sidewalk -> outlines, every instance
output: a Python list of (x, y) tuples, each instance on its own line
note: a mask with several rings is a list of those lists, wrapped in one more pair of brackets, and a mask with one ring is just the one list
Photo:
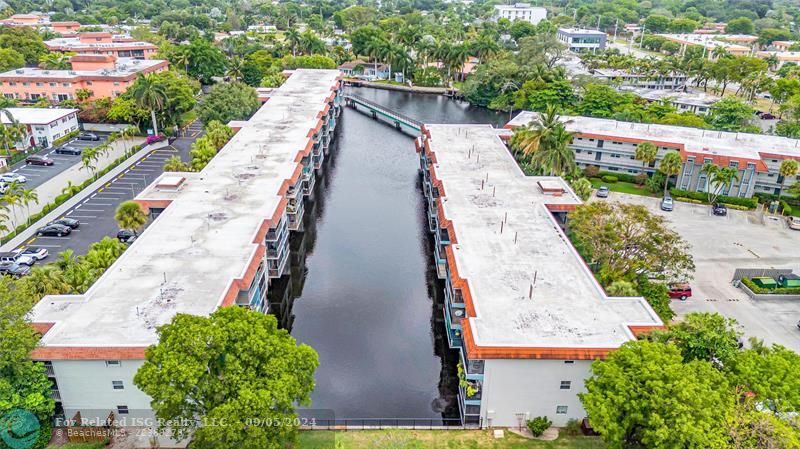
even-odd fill
[[(165, 141), (146, 146), (88, 186), (79, 193), (63, 203), (19, 234), (0, 247), (0, 251), (11, 251), (33, 237), (37, 229), (45, 224), (62, 216), (70, 209), (82, 201), (98, 189), (151, 152), (156, 149), (168, 146), (167, 142)], [(92, 175), (85, 170), (80, 170), (78, 174), (72, 173), (73, 178), (66, 176), (72, 172), (72, 168), (40, 186), (37, 190), (47, 187), (46, 193), (54, 195), (46, 201), (43, 198), (45, 190), (40, 192), (40, 204), (35, 211), (41, 210), (44, 204), (52, 201), (55, 196), (61, 194), (61, 190), (69, 180), (73, 180), (73, 184), (79, 184)], [(110, 162), (124, 154), (124, 149), (120, 144), (119, 153), (109, 154), (109, 159), (104, 161), (103, 167), (107, 166)], [(78, 171), (79, 164), (74, 169)], [(81, 180), (76, 183), (73, 179)], [(32, 207), (31, 214), (35, 213)], [(27, 219), (27, 213), (23, 219)]]

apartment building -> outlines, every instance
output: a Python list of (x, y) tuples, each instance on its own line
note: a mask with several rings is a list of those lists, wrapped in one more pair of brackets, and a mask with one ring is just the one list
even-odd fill
[(607, 36), (603, 31), (574, 28), (559, 28), (556, 35), (558, 39), (565, 44), (570, 51), (577, 53), (582, 53), (586, 52), (595, 53), (602, 51), (606, 48)]
[[(768, 135), (726, 132), (676, 126), (619, 122), (614, 120), (575, 116), (563, 116), (563, 120), (568, 131), (575, 135), (570, 147), (575, 151), (576, 163), (582, 168), (592, 165), (606, 171), (635, 174), (642, 172), (642, 163), (634, 158), (636, 146), (645, 141), (654, 143), (658, 147), (657, 160), (643, 169), (648, 173), (653, 173), (666, 152), (672, 150), (679, 151), (684, 162), (676, 184), (679, 189), (702, 192), (708, 189), (708, 178), (700, 172), (703, 165), (710, 163), (725, 167), (733, 167), (739, 169), (739, 180), (726, 187), (722, 193), (727, 196), (750, 197), (756, 192), (777, 193), (782, 182), (787, 187), (800, 180), (800, 175), (786, 180), (777, 172), (781, 161), (785, 159), (800, 160), (800, 140)], [(504, 127), (512, 129), (530, 123), (537, 113), (523, 111)]]
[(55, 140), (79, 129), (79, 124), (77, 114), (79, 109), (41, 108), (6, 108), (4, 113), (0, 113), (0, 120), (4, 125), (12, 122), (6, 114), (11, 114), (12, 120), (26, 126), (26, 135), (15, 145), (19, 149), (26, 149), (32, 147), (49, 148)]
[(581, 202), (560, 177), (525, 177), (500, 137), (508, 132), (488, 125), (424, 125), (423, 137), (417, 139), (430, 229), (436, 241), (434, 255), (438, 276), (444, 280), (445, 297), (443, 311), (450, 346), (459, 350), (462, 381), (458, 401), (466, 424), (484, 426), (524, 426), (525, 420), (547, 415), (556, 427), (586, 416), (577, 394), (584, 392), (592, 361), (604, 357), (624, 343), (636, 339), (637, 334), (662, 327), (662, 323), (645, 299), (608, 297), (562, 231), (566, 214)]
[(800, 63), (800, 51), (759, 51), (755, 53), (757, 57), (764, 59), (771, 56), (775, 56), (777, 58), (778, 62), (777, 66), (773, 69), (778, 69), (788, 62), (796, 64)]
[(169, 322), (177, 313), (208, 315), (219, 307), (240, 306), (267, 313), (270, 307), (266, 297), (271, 281), (288, 271), (288, 234), (302, 217), (302, 201), (314, 184), (315, 164), (328, 149), (342, 105), (340, 73), (335, 70), (296, 70), (257, 112), (247, 121), (200, 173), (164, 173), (135, 198), (156, 218), (119, 259), (82, 295), (47, 296), (33, 309), (32, 320), (43, 336), (32, 358), (45, 362), (52, 379), (58, 414), (70, 419), (79, 410), (83, 417), (105, 417), (112, 412), (118, 417), (150, 416), (149, 398), (133, 384), (133, 377), (143, 362), (145, 348), (157, 342), (156, 327)]
[(688, 47), (693, 46), (699, 46), (705, 48), (705, 54), (708, 59), (713, 60), (717, 58), (716, 50), (721, 47), (728, 53), (735, 56), (743, 56), (751, 54), (753, 50), (753, 46), (757, 40), (757, 36), (747, 35), (715, 34), (706, 34), (691, 33), (687, 34), (657, 34), (669, 41), (682, 45), (679, 54), (683, 54)]
[(605, 82), (625, 87), (640, 88), (654, 90), (676, 90), (685, 86), (687, 79), (686, 75), (676, 72), (666, 75), (659, 75), (639, 74), (624, 70), (612, 69), (595, 69), (589, 72), (594, 77)]
[(88, 32), (66, 37), (61, 37), (43, 42), (50, 52), (71, 52), (82, 55), (109, 55), (117, 58), (144, 59), (150, 59), (158, 51), (158, 47), (148, 42), (136, 41), (128, 35), (115, 35), (109, 32)]
[(80, 89), (88, 90), (91, 94), (90, 98), (115, 97), (125, 91), (134, 81), (138, 75), (158, 72), (168, 69), (169, 62), (165, 60), (143, 60), (128, 58), (118, 58), (112, 55), (85, 55), (74, 55), (70, 58), (71, 70), (49, 70), (25, 67), (0, 73), (0, 94), (25, 102), (35, 102), (42, 96), (54, 103), (76, 98), (76, 91)]
[(657, 90), (633, 88), (624, 88), (620, 90), (633, 93), (649, 102), (660, 102), (665, 101), (674, 106), (680, 112), (689, 112), (700, 115), (709, 115), (711, 108), (721, 98), (702, 92), (697, 92), (685, 90), (679, 90), (675, 91), (669, 90)]
[(493, 22), (503, 18), (510, 20), (508, 21), (523, 20), (532, 23), (534, 25), (547, 18), (547, 10), (542, 7), (533, 7), (528, 3), (516, 3), (512, 5), (495, 5), (495, 12), (492, 18)]

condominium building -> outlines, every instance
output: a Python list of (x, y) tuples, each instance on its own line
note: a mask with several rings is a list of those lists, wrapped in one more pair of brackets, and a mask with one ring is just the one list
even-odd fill
[(88, 32), (66, 37), (52, 39), (44, 42), (50, 52), (70, 52), (82, 55), (110, 55), (117, 58), (150, 59), (158, 51), (158, 47), (148, 42), (136, 41), (128, 35), (115, 35), (109, 32)]
[(717, 50), (721, 48), (731, 55), (738, 56), (744, 56), (749, 54), (753, 51), (752, 47), (756, 42), (759, 37), (750, 35), (712, 34), (705, 34), (691, 33), (687, 34), (657, 34), (669, 41), (682, 45), (679, 54), (683, 54), (688, 47), (693, 46), (705, 47), (705, 53), (707, 58), (712, 60), (718, 57)]
[(788, 62), (796, 64), (800, 63), (800, 51), (760, 51), (756, 53), (757, 57), (764, 59), (768, 57), (773, 56), (777, 59), (778, 63), (775, 69), (777, 69), (781, 67)]
[(557, 38), (566, 45), (569, 50), (578, 53), (583, 53), (587, 52), (594, 53), (602, 51), (606, 48), (607, 35), (603, 31), (574, 28), (559, 28), (557, 31)]
[[(676, 126), (622, 122), (606, 119), (565, 115), (562, 119), (568, 131), (575, 135), (570, 146), (575, 153), (576, 162), (579, 167), (596, 166), (605, 171), (636, 174), (644, 170), (648, 173), (653, 173), (666, 152), (672, 150), (678, 151), (684, 161), (676, 185), (679, 189), (702, 192), (708, 190), (708, 178), (700, 172), (703, 165), (711, 163), (724, 167), (733, 167), (739, 169), (739, 179), (723, 189), (723, 195), (750, 198), (755, 192), (777, 193), (782, 182), (787, 187), (800, 180), (800, 175), (786, 180), (777, 171), (783, 159), (800, 160), (800, 140), (768, 135), (716, 131)], [(656, 161), (645, 167), (634, 157), (636, 146), (643, 142), (653, 142), (658, 148)], [(517, 115), (505, 128), (513, 128), (528, 124), (536, 117), (536, 113), (525, 111)]]
[(774, 50), (782, 52), (785, 51), (789, 51), (798, 41), (773, 41), (769, 47)]
[(439, 278), (444, 280), (445, 298), (443, 312), (450, 346), (460, 351), (460, 377), (459, 405), (466, 424), (484, 426), (525, 426), (525, 420), (547, 415), (556, 426), (564, 426), (569, 419), (581, 419), (586, 415), (577, 394), (584, 392), (592, 361), (604, 357), (624, 343), (636, 339), (638, 334), (662, 327), (662, 322), (643, 297), (608, 297), (563, 231), (566, 213), (581, 203), (569, 186), (559, 177), (531, 177), (524, 174), (500, 138), (508, 132), (485, 125), (424, 125), (423, 137), (417, 139), (430, 229), (435, 239), (434, 257)]
[(12, 120), (23, 125), (26, 129), (25, 136), (15, 145), (19, 149), (26, 149), (32, 147), (49, 148), (55, 140), (79, 129), (78, 116), (77, 118), (78, 109), (42, 108), (6, 108), (4, 113), (0, 113), (0, 120), (4, 125), (11, 123), (7, 114), (11, 114)]
[(512, 5), (496, 5), (494, 14), (491, 20), (496, 21), (502, 18), (512, 21), (519, 20), (523, 20), (532, 23), (534, 25), (547, 18), (547, 10), (542, 7), (533, 7), (528, 3), (516, 3)]
[(270, 309), (266, 297), (271, 282), (288, 271), (289, 231), (301, 228), (304, 198), (314, 186), (315, 168), (320, 168), (334, 131), (341, 107), (339, 71), (333, 70), (297, 70), (241, 128), (200, 173), (164, 173), (136, 198), (156, 219), (84, 295), (45, 296), (32, 311), (32, 320), (43, 336), (32, 358), (44, 362), (53, 381), (53, 396), (57, 402), (57, 414), (70, 418), (78, 411), (85, 417), (150, 415), (150, 398), (133, 384), (133, 377), (143, 362), (146, 347), (157, 343), (156, 327), (170, 322), (177, 313), (206, 316), (220, 307), (240, 306), (267, 313)]
[(83, 89), (90, 92), (90, 98), (107, 97), (115, 97), (125, 91), (134, 81), (138, 75), (159, 72), (167, 69), (170, 62), (163, 60), (143, 60), (127, 58), (120, 58), (110, 55), (75, 55), (70, 58), (72, 70), (50, 70), (26, 67), (0, 73), (0, 93), (6, 97), (24, 101), (35, 102), (42, 96), (55, 103), (76, 98), (76, 90)]
[(655, 75), (634, 73), (629, 71), (616, 69), (596, 69), (590, 70), (590, 74), (594, 77), (609, 83), (621, 86), (640, 88), (655, 90), (676, 90), (685, 86), (687, 79), (686, 75), (678, 72), (674, 72), (668, 75)]
[(620, 90), (632, 93), (650, 102), (660, 102), (665, 101), (674, 106), (680, 112), (689, 112), (700, 115), (708, 115), (713, 105), (721, 99), (719, 97), (702, 92), (678, 90), (674, 91), (670, 90), (658, 90), (634, 88), (624, 88)]

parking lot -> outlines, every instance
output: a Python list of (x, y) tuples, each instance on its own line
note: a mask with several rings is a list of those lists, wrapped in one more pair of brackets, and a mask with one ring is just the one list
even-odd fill
[(780, 301), (753, 301), (739, 289), (732, 286), (732, 276), (736, 268), (791, 268), (800, 275), (800, 231), (789, 229), (784, 219), (763, 216), (757, 212), (729, 210), (727, 216), (713, 216), (709, 206), (676, 202), (673, 212), (662, 212), (659, 207), (659, 199), (611, 192), (607, 201), (622, 201), (627, 203), (644, 204), (652, 211), (667, 218), (673, 229), (681, 234), (690, 245), (696, 266), (696, 272), (691, 284), (694, 295), (686, 301), (673, 300), (673, 309), (680, 315), (696, 311), (716, 312), (735, 319), (741, 324), (746, 337), (753, 336), (763, 339), (768, 343), (779, 343), (800, 353), (800, 330), (797, 326), (800, 315), (800, 302)]
[(73, 231), (71, 235), (62, 237), (48, 236), (35, 236), (20, 247), (31, 246), (47, 248), (51, 256), (47, 261), (53, 260), (58, 253), (67, 249), (71, 249), (77, 254), (84, 254), (88, 249), (89, 245), (100, 240), (105, 236), (115, 236), (119, 229), (114, 218), (115, 210), (120, 203), (131, 199), (148, 185), (163, 172), (163, 164), (166, 159), (179, 153), (174, 147), (166, 147), (151, 152), (141, 160), (105, 185), (94, 191), (72, 209), (66, 212), (64, 216), (79, 220), (81, 226)]
[[(27, 165), (24, 160), (13, 165), (9, 171), (26, 177), (25, 189), (31, 189), (37, 187), (75, 164), (80, 164), (81, 156), (77, 155), (64, 155), (55, 153), (57, 146), (34, 154), (38, 154), (46, 156), (54, 161), (54, 166), (41, 166)], [(108, 140), (108, 134), (95, 133), (100, 137), (100, 141), (85, 141), (73, 139), (64, 144), (59, 146), (71, 146), (79, 149), (94, 147), (102, 144)]]

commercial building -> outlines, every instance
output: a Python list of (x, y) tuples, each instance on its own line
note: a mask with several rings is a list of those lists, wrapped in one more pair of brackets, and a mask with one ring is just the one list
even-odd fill
[(423, 136), (417, 140), (430, 229), (436, 241), (434, 255), (438, 276), (444, 280), (445, 297), (443, 311), (450, 346), (459, 350), (465, 386), (460, 387), (459, 404), (466, 423), (483, 426), (524, 426), (525, 420), (547, 415), (557, 427), (565, 425), (568, 420), (586, 417), (577, 393), (585, 392), (584, 383), (593, 360), (604, 357), (624, 343), (636, 339), (636, 334), (662, 327), (661, 321), (643, 297), (608, 297), (563, 232), (565, 216), (581, 202), (560, 177), (531, 177), (524, 174), (500, 138), (504, 131), (485, 125), (424, 125)]
[(640, 88), (654, 90), (676, 90), (682, 88), (687, 83), (687, 76), (681, 73), (677, 72), (667, 75), (655, 75), (634, 73), (629, 71), (616, 69), (595, 69), (590, 71), (592, 76), (609, 83), (627, 87)]
[(607, 37), (606, 33), (595, 30), (572, 28), (559, 28), (557, 31), (557, 38), (567, 46), (570, 51), (578, 53), (587, 52), (595, 53), (604, 50), (606, 47)]
[(110, 55), (118, 58), (149, 59), (158, 51), (158, 47), (148, 42), (136, 41), (131, 37), (126, 35), (115, 35), (109, 32), (87, 32), (68, 37), (63, 37), (50, 40), (44, 42), (50, 52), (71, 52), (83, 55)]
[(0, 73), (0, 95), (22, 101), (35, 102), (42, 96), (55, 103), (76, 98), (76, 90), (83, 89), (91, 92), (90, 98), (105, 97), (115, 97), (125, 91), (134, 81), (138, 75), (163, 71), (168, 68), (168, 60), (142, 60), (127, 58), (119, 58), (109, 55), (75, 55), (70, 58), (72, 70), (48, 70), (37, 68), (21, 68)]
[(708, 115), (712, 105), (721, 99), (719, 97), (702, 92), (698, 92), (679, 90), (675, 91), (669, 90), (633, 89), (621, 89), (632, 93), (650, 102), (657, 102), (666, 101), (673, 105), (680, 112), (689, 112), (701, 115)]
[[(733, 167), (739, 170), (739, 179), (724, 189), (723, 195), (749, 198), (756, 192), (777, 193), (782, 182), (787, 187), (800, 180), (800, 175), (786, 180), (777, 171), (783, 159), (800, 160), (800, 140), (768, 135), (726, 132), (666, 125), (631, 123), (605, 119), (575, 116), (563, 116), (563, 120), (568, 131), (575, 135), (570, 146), (575, 153), (576, 162), (581, 169), (591, 165), (606, 171), (635, 174), (642, 172), (642, 163), (634, 158), (636, 146), (643, 142), (653, 142), (658, 148), (656, 161), (644, 168), (647, 173), (653, 173), (666, 152), (672, 150), (678, 151), (684, 161), (676, 185), (679, 189), (702, 192), (708, 190), (708, 178), (700, 171), (703, 165), (710, 163), (723, 167)], [(512, 128), (530, 123), (537, 113), (523, 111), (507, 124), (505, 128)]]
[[(78, 109), (38, 108), (6, 108), (5, 110), (15, 122), (26, 126), (26, 135), (15, 145), (19, 149), (26, 149), (32, 147), (49, 148), (55, 140), (79, 129), (78, 116), (77, 118)], [(12, 122), (5, 113), (0, 113), (0, 121), (5, 125)]]
[(54, 382), (53, 391), (58, 414), (70, 419), (79, 410), (84, 418), (131, 415), (150, 416), (150, 398), (133, 384), (133, 377), (143, 362), (145, 348), (157, 342), (156, 327), (170, 322), (177, 313), (208, 315), (220, 307), (240, 306), (267, 313), (270, 309), (266, 297), (271, 281), (288, 271), (288, 231), (301, 229), (304, 197), (314, 188), (316, 168), (321, 169), (341, 108), (339, 71), (333, 70), (302, 70), (297, 70), (241, 128), (200, 173), (164, 173), (136, 198), (156, 219), (84, 295), (45, 296), (34, 308), (31, 321), (44, 334), (32, 357), (45, 363)]
[(533, 7), (528, 3), (516, 3), (512, 5), (495, 5), (495, 12), (491, 19), (494, 21), (504, 18), (511, 21), (522, 20), (532, 23), (534, 25), (547, 18), (547, 10), (542, 7)]

